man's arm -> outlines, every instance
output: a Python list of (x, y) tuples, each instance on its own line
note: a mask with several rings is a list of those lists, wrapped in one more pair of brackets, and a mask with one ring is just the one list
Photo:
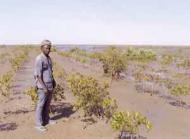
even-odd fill
[(42, 85), (44, 90), (46, 91), (44, 92), (48, 92), (49, 91), (42, 79), (41, 77), (37, 76), (37, 79), (41, 85)]

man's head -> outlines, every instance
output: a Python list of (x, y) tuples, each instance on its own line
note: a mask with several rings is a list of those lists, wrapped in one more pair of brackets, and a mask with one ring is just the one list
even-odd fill
[(44, 40), (42, 41), (40, 47), (41, 45), (41, 51), (47, 56), (48, 56), (51, 50), (51, 44), (52, 46), (51, 41), (47, 40)]

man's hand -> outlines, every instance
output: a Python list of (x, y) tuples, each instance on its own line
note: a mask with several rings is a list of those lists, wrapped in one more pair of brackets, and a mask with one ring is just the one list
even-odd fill
[(46, 94), (50, 93), (48, 92), (50, 91), (46, 88), (44, 89)]
[(37, 78), (41, 85), (43, 86), (45, 93), (49, 93), (49, 91), (45, 84), (39, 75), (38, 77), (37, 75)]

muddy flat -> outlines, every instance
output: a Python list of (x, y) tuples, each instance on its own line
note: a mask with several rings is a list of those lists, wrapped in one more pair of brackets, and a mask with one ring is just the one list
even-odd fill
[[(0, 103), (0, 139), (115, 139), (119, 133), (111, 129), (110, 125), (105, 123), (105, 121), (101, 120), (84, 128), (85, 123), (81, 119), (80, 111), (74, 112), (72, 109), (74, 99), (70, 91), (66, 90), (65, 95), (66, 99), (56, 103), (52, 102), (57, 108), (57, 112), (51, 115), (57, 122), (57, 124), (47, 126), (48, 131), (43, 133), (36, 131), (34, 117), (35, 111), (35, 107), (30, 97), (23, 93), (28, 86), (34, 85), (33, 73), (34, 67), (34, 62), (35, 58), (39, 52), (30, 52), (28, 58), (14, 74), (11, 85), (11, 94), (7, 97), (2, 97), (3, 99)], [(112, 81), (110, 88), (109, 87), (110, 96), (116, 99), (120, 110), (138, 111), (144, 115), (153, 123), (153, 128), (148, 133), (142, 129), (141, 134), (144, 137), (148, 139), (190, 139), (190, 122), (189, 118), (190, 112), (190, 106), (189, 96), (181, 97), (186, 104), (184, 107), (172, 105), (175, 98), (169, 94), (163, 93), (150, 95), (149, 93), (144, 93), (142, 89), (140, 93), (136, 88), (136, 83), (133, 79), (125, 78), (124, 79)], [(111, 79), (108, 77), (104, 76), (102, 68), (100, 63), (84, 63), (65, 57), (60, 56), (55, 52), (51, 53), (52, 60), (57, 62), (67, 73), (78, 72), (86, 75), (90, 75), (101, 81)], [(0, 63), (0, 73), (2, 74), (10, 69), (10, 66), (6, 64), (6, 60)], [(1, 53), (8, 51), (2, 50), (5, 48), (0, 48)], [(180, 69), (170, 71), (173, 72), (178, 72)], [(154, 68), (159, 69), (157, 65)], [(184, 53), (188, 53), (185, 50)], [(171, 66), (168, 68), (172, 68), (172, 64)], [(188, 82), (188, 80), (182, 79), (184, 80)], [(162, 51), (158, 53), (163, 53)]]

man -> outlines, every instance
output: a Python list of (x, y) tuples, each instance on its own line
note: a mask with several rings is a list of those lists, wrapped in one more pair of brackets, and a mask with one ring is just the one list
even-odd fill
[(46, 124), (55, 124), (55, 121), (51, 120), (50, 119), (49, 114), (50, 104), (52, 96), (53, 90), (55, 87), (55, 81), (53, 77), (52, 62), (50, 57), (49, 54), (51, 50), (51, 42), (48, 40), (43, 40), (41, 43), (40, 48), (41, 46), (41, 51), (42, 53), (37, 56), (35, 62), (34, 79), (35, 77), (37, 90), (38, 99), (35, 116), (36, 120), (36, 126), (35, 128), (40, 131), (46, 131), (47, 129), (45, 127)]

